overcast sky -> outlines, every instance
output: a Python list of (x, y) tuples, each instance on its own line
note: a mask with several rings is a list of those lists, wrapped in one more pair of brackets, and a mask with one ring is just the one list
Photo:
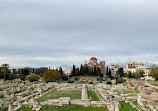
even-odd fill
[(119, 64), (123, 66), (130, 61), (152, 63), (158, 64), (158, 0), (0, 0), (0, 64), (7, 63), (12, 67), (26, 67), (24, 66), (37, 67), (45, 66), (56, 67), (61, 66), (65, 67), (69, 67), (73, 64), (78, 65), (85, 62), (86, 60), (89, 61), (89, 58), (93, 56), (97, 57), (99, 61), (102, 60), (106, 61), (107, 64)]

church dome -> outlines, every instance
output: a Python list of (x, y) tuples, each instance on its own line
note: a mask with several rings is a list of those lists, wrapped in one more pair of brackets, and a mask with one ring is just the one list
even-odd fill
[(98, 60), (94, 57), (93, 57), (89, 60)]

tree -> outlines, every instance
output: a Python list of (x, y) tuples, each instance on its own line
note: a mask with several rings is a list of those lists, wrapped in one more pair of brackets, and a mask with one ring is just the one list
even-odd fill
[(12, 74), (17, 74), (16, 68), (15, 70), (14, 68)]
[(63, 73), (63, 71), (61, 65), (59, 68), (59, 71), (62, 75)]
[(158, 79), (158, 69), (152, 69), (149, 75), (149, 76), (154, 77), (157, 81)]
[(30, 73), (30, 72), (29, 68), (25, 68), (21, 70), (21, 73), (25, 75), (29, 75)]
[(33, 73), (29, 75), (24, 79), (29, 81), (31, 82), (36, 81), (38, 81), (40, 78), (40, 76), (36, 74)]
[(133, 77), (136, 78), (138, 78), (143, 77), (145, 72), (142, 70), (137, 70), (134, 74), (133, 72)]
[(110, 78), (112, 77), (110, 68), (109, 70), (109, 74), (108, 74)]
[(127, 76), (128, 78), (132, 78), (133, 76), (132, 77), (132, 72), (130, 71), (128, 71)]
[(63, 74), (61, 78), (63, 81), (67, 81), (69, 78), (67, 75)]
[(71, 73), (71, 76), (75, 76), (76, 75), (75, 72), (76, 74), (76, 69), (75, 65), (73, 65), (73, 69)]
[(88, 75), (89, 73), (89, 69), (86, 65), (85, 70), (85, 75)]
[(84, 75), (85, 72), (84, 69), (83, 65), (81, 63), (80, 70), (80, 75)]
[(107, 72), (107, 76), (109, 76), (109, 72), (108, 65), (106, 70)]
[(119, 68), (117, 72), (115, 73), (119, 76), (117, 77), (123, 77), (124, 76), (124, 72), (123, 68)]
[(80, 74), (79, 68), (76, 68), (75, 71), (75, 76), (79, 76)]
[(2, 66), (1, 71), (4, 75), (4, 81), (6, 81), (6, 77), (9, 71), (9, 65), (7, 64), (2, 64), (1, 68)]
[(60, 79), (62, 74), (60, 72), (52, 70), (47, 70), (44, 74), (44, 78), (45, 82), (50, 82), (55, 80), (59, 80)]

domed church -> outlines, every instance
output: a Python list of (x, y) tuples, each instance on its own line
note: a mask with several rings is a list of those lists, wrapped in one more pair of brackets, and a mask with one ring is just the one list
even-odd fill
[(105, 61), (100, 61), (100, 63), (97, 62), (97, 58), (96, 57), (92, 57), (91, 59), (90, 57), (90, 62), (87, 64), (84, 65), (87, 66), (89, 68), (94, 68), (94, 67), (102, 69), (101, 70), (102, 74), (105, 74)]

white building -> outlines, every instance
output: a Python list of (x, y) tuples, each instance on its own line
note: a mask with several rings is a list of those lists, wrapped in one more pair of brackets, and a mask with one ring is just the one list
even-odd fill
[(72, 71), (72, 68), (67, 68), (64, 72), (65, 75), (70, 75)]
[(146, 68), (146, 64), (142, 62), (138, 63), (136, 63), (135, 66), (137, 70), (144, 70), (145, 72)]
[(139, 63), (131, 62), (128, 64), (126, 64), (126, 68), (124, 70), (127, 74), (128, 71), (132, 71), (130, 72), (134, 73), (138, 70), (143, 70), (145, 73), (146, 68), (146, 64), (142, 62)]
[(117, 76), (116, 73), (120, 67), (118, 64), (113, 64), (115, 65), (110, 65), (109, 69), (111, 70), (111, 75), (112, 77), (116, 77)]

